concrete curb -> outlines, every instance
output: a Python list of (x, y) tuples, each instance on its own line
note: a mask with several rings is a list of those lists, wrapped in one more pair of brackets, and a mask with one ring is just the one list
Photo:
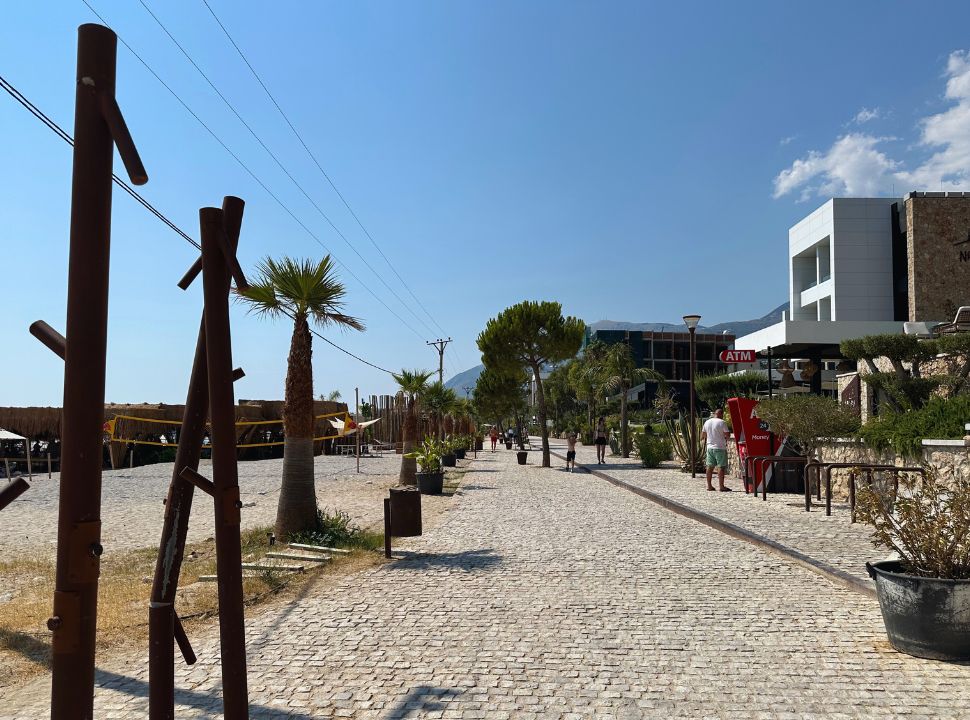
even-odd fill
[[(716, 517), (627, 482), (585, 465), (576, 465), (586, 472), (655, 503), (668, 510), (706, 525), (730, 536), (744, 541), (773, 553), (848, 589), (858, 592), (872, 599), (876, 599), (876, 592), (872, 584), (783, 544)], [(560, 459), (565, 461), (565, 456), (555, 451), (550, 453)]]

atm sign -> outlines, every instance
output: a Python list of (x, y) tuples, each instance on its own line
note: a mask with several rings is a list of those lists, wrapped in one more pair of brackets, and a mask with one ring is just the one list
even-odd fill
[(756, 352), (753, 350), (729, 350), (722, 351), (719, 355), (720, 360), (725, 363), (731, 364), (740, 363), (752, 363), (756, 362)]

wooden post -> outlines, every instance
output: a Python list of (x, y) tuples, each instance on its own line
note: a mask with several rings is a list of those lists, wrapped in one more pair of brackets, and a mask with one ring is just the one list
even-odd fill
[(9, 463), (9, 459), (5, 457), (4, 460), (5, 470), (7, 480), (11, 479), (11, 473)]
[(52, 467), (51, 458), (51, 454), (49, 451), (47, 454), (47, 469), (48, 479), (51, 479), (52, 475), (52, 474), (51, 465)]

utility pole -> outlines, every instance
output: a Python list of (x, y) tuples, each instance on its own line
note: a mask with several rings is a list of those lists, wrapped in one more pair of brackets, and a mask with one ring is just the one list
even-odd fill
[(446, 345), (453, 340), (450, 337), (446, 339), (439, 338), (433, 342), (429, 341), (425, 343), (430, 346), (434, 346), (438, 351), (439, 357), (439, 382), (443, 383), (443, 358)]

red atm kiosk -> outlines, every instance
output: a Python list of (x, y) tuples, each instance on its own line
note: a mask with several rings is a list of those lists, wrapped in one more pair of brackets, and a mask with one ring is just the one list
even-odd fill
[(765, 481), (771, 481), (772, 472), (770, 468), (764, 473), (768, 476), (762, 478), (762, 468), (760, 463), (755, 464), (750, 478), (747, 473), (746, 457), (751, 457), (781, 454), (785, 438), (775, 436), (771, 433), (767, 423), (757, 417), (757, 400), (746, 398), (729, 398), (727, 402), (746, 492), (750, 492), (756, 487), (760, 489)]

